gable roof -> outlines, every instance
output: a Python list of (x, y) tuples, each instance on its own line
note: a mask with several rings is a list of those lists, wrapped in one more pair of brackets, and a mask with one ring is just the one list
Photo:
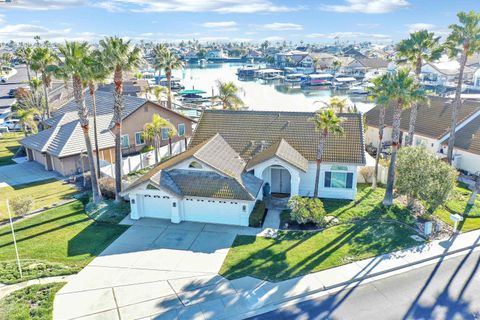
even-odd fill
[(372, 68), (376, 69), (381, 68), (387, 68), (389, 63), (387, 60), (376, 58), (361, 58), (353, 61), (348, 65), (353, 64), (357, 62), (366, 68)]
[[(203, 143), (218, 133), (247, 163), (258, 153), (283, 139), (294, 149), (308, 161), (315, 161), (317, 150), (321, 135), (309, 119), (314, 116), (314, 112), (292, 112), (207, 110), (203, 112), (189, 146), (194, 147)], [(359, 114), (346, 113), (338, 115), (346, 120), (342, 123), (345, 133), (341, 136), (329, 135), (327, 140), (323, 158), (325, 162), (332, 162), (358, 164), (365, 164), (362, 116)]]
[[(420, 135), (437, 139), (439, 139), (450, 131), (451, 117), (453, 106), (453, 99), (430, 96), (430, 106), (424, 105), (419, 105), (415, 126), (415, 132)], [(462, 102), (458, 113), (457, 124), (460, 124), (476, 112), (480, 111), (480, 103), (468, 100)], [(367, 125), (379, 128), (379, 107), (377, 106), (366, 113), (366, 121)], [(411, 110), (407, 109), (402, 112), (401, 124), (400, 127), (402, 131), (408, 132), (410, 115)], [(385, 115), (385, 125), (391, 127), (392, 125), (394, 108), (387, 108)]]
[(273, 158), (276, 157), (306, 172), (308, 168), (308, 160), (306, 159), (285, 140), (283, 138), (277, 142), (273, 144), (265, 150), (258, 153), (249, 161), (246, 170), (249, 170), (258, 164)]
[(457, 148), (462, 149), (469, 152), (480, 155), (480, 114), (460, 129), (455, 133), (455, 138), (454, 147)]

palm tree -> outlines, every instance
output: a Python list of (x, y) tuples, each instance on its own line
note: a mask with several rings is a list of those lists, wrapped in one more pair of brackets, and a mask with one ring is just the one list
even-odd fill
[(383, 98), (382, 98), (385, 105), (392, 105), (394, 109), (392, 128), (392, 150), (388, 174), (387, 185), (383, 203), (385, 205), (391, 205), (393, 202), (393, 191), (395, 175), (395, 168), (397, 156), (397, 153), (399, 146), (401, 115), (403, 110), (409, 108), (414, 104), (424, 102), (424, 103), (428, 102), (425, 91), (421, 89), (420, 85), (415, 78), (409, 75), (411, 70), (408, 68), (402, 68), (394, 73), (387, 76), (383, 85), (385, 85), (387, 89), (387, 95)]
[[(3, 63), (0, 63), (0, 67), (4, 65), (6, 66), (10, 66), (11, 61), (13, 58), (14, 57), (12, 53), (10, 52), (3, 52), (0, 59), (1, 61), (2, 59)], [(0, 73), (1, 73), (3, 68), (0, 68)]]
[[(400, 41), (397, 47), (399, 62), (407, 62), (411, 65), (415, 72), (416, 77), (418, 82), (420, 76), (422, 67), (424, 63), (428, 63), (439, 59), (444, 49), (440, 42), (440, 37), (435, 37), (434, 33), (426, 30), (421, 30), (416, 32), (410, 33), (410, 38)], [(417, 117), (418, 105), (414, 104), (411, 108), (410, 114), (409, 129), (406, 144), (408, 145), (412, 145), (414, 136), (416, 117)]]
[(85, 103), (85, 84), (89, 76), (89, 67), (91, 63), (90, 47), (86, 42), (66, 41), (64, 45), (59, 45), (58, 48), (62, 58), (58, 58), (58, 65), (54, 70), (55, 74), (66, 81), (71, 79), (73, 83), (74, 98), (77, 105), (78, 111), (79, 122), (81, 126), (84, 136), (90, 171), (93, 199), (93, 203), (97, 204), (101, 201), (102, 197), (97, 178), (96, 169), (89, 132), (89, 127), (88, 110)]
[(374, 174), (372, 178), (372, 187), (374, 190), (377, 186), (377, 182), (379, 161), (380, 154), (382, 149), (383, 141), (383, 136), (385, 125), (385, 111), (387, 104), (389, 95), (388, 91), (390, 87), (389, 88), (388, 81), (388, 75), (384, 74), (372, 80), (374, 87), (371, 88), (369, 98), (375, 101), (377, 106), (379, 107), (379, 139), (375, 161), (375, 165)]
[(34, 78), (29, 82), (30, 90), (24, 90), (18, 95), (17, 99), (16, 106), (18, 110), (28, 110), (32, 109), (35, 110), (34, 114), (43, 114), (45, 109), (45, 100), (41, 89), (42, 85), (42, 80)]
[(165, 52), (169, 50), (168, 49), (165, 45), (166, 44), (159, 43), (161, 44), (156, 44), (154, 48), (153, 47), (152, 52), (154, 59), (154, 61), (153, 65), (155, 69), (158, 73), (158, 82), (159, 80), (160, 82), (162, 67), (163, 69), (163, 63), (162, 63), (164, 56)]
[(114, 99), (115, 99), (114, 108), (115, 138), (115, 172), (116, 184), (115, 201), (119, 202), (121, 199), (120, 195), (122, 184), (122, 165), (121, 142), (121, 126), (124, 108), (123, 91), (123, 80), (124, 72), (132, 71), (139, 67), (142, 60), (140, 48), (130, 46), (130, 41), (125, 41), (118, 37), (107, 37), (99, 42), (102, 52), (103, 60), (107, 68), (114, 73), (114, 82), (115, 86)]
[(153, 94), (155, 97), (156, 101), (160, 103), (161, 99), (161, 98), (163, 95), (167, 90), (167, 88), (162, 86), (154, 86), (148, 88), (149, 92), (153, 93)]
[(172, 110), (172, 103), (171, 84), (171, 80), (172, 70), (177, 69), (183, 68), (184, 62), (175, 55), (171, 53), (169, 49), (163, 51), (163, 56), (159, 64), (160, 67), (165, 71), (167, 79), (167, 86), (168, 90), (167, 95), (167, 107)]
[(96, 159), (97, 169), (98, 167), (97, 175), (99, 179), (101, 177), (100, 166), (100, 155), (98, 139), (97, 121), (96, 102), (95, 92), (96, 88), (96, 84), (104, 82), (110, 74), (109, 70), (105, 66), (105, 64), (102, 59), (103, 58), (102, 53), (98, 50), (96, 50), (91, 53), (91, 59), (89, 59), (87, 84), (92, 103), (93, 124), (94, 130), (94, 138)]
[(242, 89), (236, 86), (234, 82), (223, 82), (217, 79), (217, 83), (218, 95), (214, 99), (221, 102), (224, 110), (228, 109), (229, 110), (237, 110), (244, 105), (244, 103), (238, 94)]
[(342, 65), (342, 61), (337, 59), (334, 59), (332, 63), (333, 75), (335, 77), (337, 72), (340, 68)]
[(316, 112), (314, 116), (310, 119), (314, 124), (317, 131), (321, 134), (319, 143), (317, 151), (316, 170), (314, 193), (314, 198), (318, 197), (319, 182), (320, 172), (320, 166), (321, 164), (325, 146), (329, 134), (340, 135), (344, 133), (344, 129), (341, 125), (344, 119), (337, 116), (335, 112), (331, 107), (327, 109), (322, 109)]
[(455, 140), (455, 134), (457, 122), (458, 112), (461, 105), (461, 95), (464, 70), (468, 57), (472, 55), (480, 50), (480, 15), (471, 10), (470, 12), (460, 12), (457, 14), (460, 24), (453, 24), (449, 26), (451, 32), (446, 41), (445, 46), (451, 58), (456, 58), (460, 53), (460, 68), (452, 113), (452, 117), (449, 137), (447, 158), (450, 165), (453, 159), (453, 151)]
[[(152, 144), (154, 148), (155, 160), (155, 164), (158, 164), (159, 162), (158, 152), (161, 145), (162, 128), (167, 128), (169, 131), (169, 142), (171, 139), (170, 132), (172, 135), (176, 134), (176, 130), (174, 126), (167, 120), (161, 117), (157, 114), (154, 114), (151, 122), (144, 125), (143, 138), (148, 141)], [(171, 144), (170, 146), (170, 155), (171, 153)]]
[(329, 107), (333, 108), (333, 109), (338, 111), (339, 113), (343, 113), (344, 109), (350, 110), (349, 105), (348, 107), (348, 102), (346, 98), (342, 98), (338, 96), (333, 96), (335, 97), (330, 98), (329, 105)]
[(15, 113), (19, 120), (19, 124), (20, 124), (25, 136), (27, 136), (29, 132), (30, 133), (36, 133), (37, 131), (37, 127), (36, 123), (34, 119), (35, 115), (39, 113), (40, 112), (36, 109), (32, 108), (24, 109), (20, 109), (19, 107)]
[(51, 86), (53, 65), (57, 60), (54, 53), (47, 47), (36, 47), (33, 49), (31, 66), (32, 70), (41, 74), (44, 93), (45, 99), (45, 118), (47, 119), (51, 117), (50, 113), (48, 97), (48, 88)]
[(16, 56), (25, 62), (28, 80), (30, 83), (32, 79), (31, 80), (30, 68), (32, 60), (32, 56), (33, 52), (32, 47), (28, 46), (23, 46), (19, 48), (18, 48), (16, 52)]

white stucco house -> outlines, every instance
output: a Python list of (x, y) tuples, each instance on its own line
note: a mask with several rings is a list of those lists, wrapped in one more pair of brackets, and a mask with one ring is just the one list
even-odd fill
[[(246, 226), (256, 201), (264, 198), (264, 190), (271, 189), (267, 196), (287, 198), (294, 195), (313, 196), (316, 167), (316, 156), (320, 135), (309, 119), (315, 114), (300, 112), (240, 111), (208, 110), (203, 113), (186, 151), (160, 164), (131, 185), (122, 194), (130, 199), (132, 220), (147, 217), (169, 219), (173, 222), (190, 221), (216, 223)], [(329, 136), (324, 153), (320, 176), (319, 197), (324, 198), (354, 199), (356, 194), (357, 174), (357, 167), (365, 164), (363, 125), (361, 114), (339, 114), (345, 119), (342, 125), (345, 132), (342, 136)], [(268, 182), (269, 188), (263, 188)]]

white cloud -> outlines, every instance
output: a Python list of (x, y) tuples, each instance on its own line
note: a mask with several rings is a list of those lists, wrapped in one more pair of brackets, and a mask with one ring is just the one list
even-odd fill
[(0, 23), (5, 23), (5, 15), (1, 14), (0, 15)]
[(315, 33), (306, 35), (307, 38), (329, 39), (333, 39), (337, 38), (342, 39), (342, 38), (353, 39), (367, 39), (386, 40), (390, 40), (390, 36), (383, 34), (372, 33), (356, 32), (337, 32), (333, 33), (327, 33), (329, 34), (321, 33)]
[(73, 7), (84, 6), (89, 3), (85, 0), (16, 0), (8, 3), (4, 3), (3, 8), (7, 9), (11, 8), (31, 10), (50, 10), (63, 9), (69, 7)]
[(375, 14), (386, 13), (394, 11), (408, 7), (411, 4), (406, 0), (346, 0), (346, 3), (341, 5), (322, 5), (319, 9), (326, 11), (330, 11), (344, 13), (353, 13), (351, 12), (360, 13)]
[(266, 37), (262, 39), (262, 40), (266, 41), (264, 40), (269, 41), (280, 41), (284, 40), (284, 38), (279, 36), (269, 36), (271, 37)]
[(275, 5), (271, 0), (211, 0), (207, 1), (195, 0), (101, 0), (96, 5), (111, 11), (127, 10), (143, 12), (167, 12), (171, 11), (184, 12), (208, 12), (231, 13), (243, 13), (266, 12), (287, 12), (301, 9), (301, 7), (292, 7), (281, 5)]
[(274, 23), (266, 24), (262, 26), (263, 29), (273, 31), (284, 31), (297, 30), (295, 31), (303, 30), (303, 26), (299, 24), (291, 23), (282, 23), (276, 22)]
[(431, 30), (436, 29), (436, 26), (432, 24), (426, 23), (416, 23), (412, 24), (407, 24), (408, 31), (409, 33), (421, 30)]
[(219, 31), (233, 31), (238, 30), (237, 27), (237, 23), (234, 21), (220, 21), (218, 22), (206, 22), (202, 24), (203, 27), (216, 30)]
[(93, 32), (84, 32), (72, 33), (71, 28), (59, 29), (50, 29), (44, 26), (25, 24), (10, 24), (0, 29), (0, 41), (9, 41), (11, 40), (33, 42), (36, 35), (40, 36), (42, 40), (48, 40), (54, 42), (62, 42), (66, 39), (70, 40), (85, 41), (94, 41), (104, 36)]

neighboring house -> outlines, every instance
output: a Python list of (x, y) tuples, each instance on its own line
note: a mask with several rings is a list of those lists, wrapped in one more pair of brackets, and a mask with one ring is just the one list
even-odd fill
[(313, 62), (313, 58), (309, 53), (304, 51), (293, 50), (288, 52), (277, 53), (274, 58), (275, 58), (275, 65), (280, 68), (291, 67), (295, 67), (297, 72), (307, 73), (311, 73), (314, 71)]
[(352, 61), (348, 64), (343, 66), (341, 70), (343, 75), (350, 76), (357, 78), (363, 78), (368, 77), (368, 78), (385, 73), (390, 64), (387, 60), (376, 58), (360, 58)]
[[(446, 155), (445, 142), (447, 144), (450, 130), (453, 99), (432, 96), (430, 99), (430, 106), (423, 105), (419, 106), (415, 125), (414, 146), (423, 146), (443, 159)], [(480, 170), (480, 156), (474, 147), (470, 148), (465, 138), (469, 134), (466, 132), (473, 132), (477, 123), (477, 131), (480, 118), (480, 102), (465, 100), (462, 104), (458, 113), (458, 117), (456, 135), (456, 148), (459, 147), (454, 152), (454, 164), (456, 168), (472, 172)], [(379, 108), (375, 107), (365, 114), (366, 118), (367, 129), (365, 137), (366, 143), (378, 147), (378, 138)], [(387, 108), (385, 118), (386, 127), (384, 131), (384, 141), (391, 142), (393, 112), (393, 108)], [(410, 109), (402, 111), (401, 127), (401, 143), (405, 144), (405, 139), (408, 134), (410, 114)], [(467, 155), (462, 158), (460, 155), (465, 152), (469, 152), (473, 155)], [(471, 136), (468, 140), (472, 140)]]
[(322, 70), (331, 69), (334, 59), (335, 61), (335, 56), (331, 54), (322, 52), (313, 52), (309, 54), (311, 55), (313, 61), (313, 59), (317, 59), (317, 70)]
[(247, 54), (246, 57), (249, 58), (261, 58), (263, 55), (261, 51), (254, 49), (249, 49)]
[[(123, 82), (123, 95), (144, 98), (146, 90), (149, 86), (148, 79), (141, 79), (139, 80), (129, 80)], [(115, 86), (114, 82), (109, 84), (103, 84), (99, 85), (97, 91), (108, 92), (113, 93), (115, 90)]]
[[(160, 164), (127, 188), (123, 194), (129, 197), (131, 204), (131, 219), (146, 217), (171, 219), (172, 222), (189, 221), (229, 224), (246, 226), (256, 200), (262, 199), (264, 188), (269, 189), (273, 197), (282, 197), (287, 198), (294, 195), (313, 196), (316, 168), (316, 155), (320, 137), (310, 119), (315, 114), (298, 112), (205, 110), (189, 145), (188, 150)], [(319, 196), (323, 198), (354, 199), (356, 194), (357, 176), (357, 167), (365, 164), (363, 133), (363, 123), (361, 114), (340, 114), (345, 120), (342, 125), (346, 134), (342, 136), (330, 135), (326, 144), (320, 173)]]
[[(455, 83), (459, 73), (460, 65), (457, 60), (447, 60), (443, 59), (437, 62), (432, 62), (424, 64), (422, 67), (420, 76), (422, 84), (428, 87), (455, 87)], [(465, 67), (464, 74), (464, 80), (470, 80), (472, 77), (475, 70), (469, 67)]]
[[(46, 129), (36, 134), (23, 138), (19, 143), (25, 147), (28, 160), (38, 162), (45, 166), (45, 170), (54, 170), (65, 176), (79, 173), (88, 170), (88, 163), (85, 158), (86, 154), (86, 148), (83, 133), (78, 119), (76, 102), (71, 101), (57, 111), (52, 118), (45, 121)], [(146, 144), (142, 136), (144, 124), (151, 121), (153, 114), (158, 114), (172, 123), (177, 129), (179, 135), (172, 138), (172, 142), (183, 141), (192, 134), (193, 120), (178, 113), (147, 100), (135, 97), (124, 96), (125, 108), (122, 124), (122, 154), (126, 155), (139, 152)], [(113, 125), (113, 109), (114, 99), (111, 93), (96, 91), (97, 115), (97, 127), (100, 155), (100, 159), (112, 163), (115, 159), (115, 146), (114, 135), (112, 131)], [(168, 131), (164, 130), (166, 134), (162, 134), (161, 146), (169, 145)], [(95, 142), (93, 136), (93, 118), (90, 116), (90, 133), (92, 144), (95, 151)], [(91, 114), (92, 104), (90, 95), (86, 94), (86, 104)]]
[(228, 53), (226, 52), (222, 49), (213, 49), (206, 53), (205, 58), (208, 59), (221, 59), (228, 58)]

